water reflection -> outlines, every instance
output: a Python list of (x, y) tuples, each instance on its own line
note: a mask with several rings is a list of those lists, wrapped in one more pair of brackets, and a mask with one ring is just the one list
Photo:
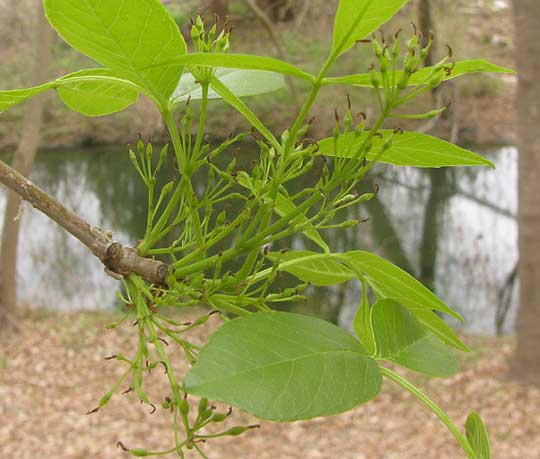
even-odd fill
[[(422, 268), (422, 260), (432, 260), (436, 248), (437, 262), (433, 268), (434, 286), (440, 296), (465, 316), (467, 330), (490, 333), (494, 331), (495, 313), (500, 291), (516, 263), (516, 152), (513, 147), (486, 151), (497, 166), (497, 170), (481, 169), (463, 169), (447, 171), (433, 177), (430, 172), (411, 168), (399, 169), (386, 166), (379, 168), (368, 187), (378, 184), (381, 189), (377, 200), (362, 208), (349, 209), (350, 217), (369, 216), (370, 221), (354, 229), (336, 231), (328, 236), (334, 250), (368, 249), (385, 256), (417, 276), (423, 276), (431, 270), (429, 266)], [(32, 177), (34, 181), (92, 223), (113, 232), (119, 241), (132, 244), (143, 233), (145, 226), (146, 196), (144, 187), (130, 165), (125, 149), (100, 148), (95, 150), (43, 152), (38, 156)], [(101, 265), (76, 241), (39, 213), (27, 208), (22, 218), (22, 233), (19, 268), (19, 293), (21, 301), (30, 305), (66, 309), (109, 307), (115, 304), (114, 289), (118, 282), (105, 276)], [(294, 309), (318, 314), (347, 326), (358, 304), (359, 286), (349, 284), (328, 289), (312, 289), (307, 305), (293, 305)], [(438, 233), (430, 245), (423, 234), (423, 226), (429, 205), (442, 209), (437, 220)], [(299, 238), (282, 242), (283, 247), (303, 248), (310, 245)], [(514, 292), (506, 329), (513, 328), (516, 300)], [(5, 191), (0, 193), (0, 212), (5, 207)]]

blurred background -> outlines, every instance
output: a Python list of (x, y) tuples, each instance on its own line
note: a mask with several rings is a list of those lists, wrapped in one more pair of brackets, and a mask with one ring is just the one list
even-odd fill
[[(412, 0), (385, 29), (389, 34), (403, 27), (405, 36), (413, 34), (412, 22), (424, 33), (435, 32), (434, 61), (447, 54), (446, 44), (451, 45), (456, 59), (484, 58), (504, 67), (519, 68), (520, 75), (473, 75), (446, 83), (435, 97), (439, 106), (451, 100), (451, 109), (439, 120), (401, 123), (393, 126), (432, 134), (486, 155), (498, 169), (467, 168), (426, 170), (380, 166), (371, 175), (365, 188), (381, 187), (376, 199), (349, 212), (370, 218), (360, 227), (331, 233), (334, 251), (365, 249), (381, 254), (415, 276), (465, 317), (465, 323), (452, 323), (475, 350), (464, 358), (464, 372), (445, 382), (415, 378), (461, 422), (472, 408), (481, 411), (493, 439), (493, 458), (540, 459), (540, 375), (540, 168), (534, 155), (540, 154), (539, 125), (540, 83), (533, 78), (540, 68), (540, 6), (536, 0), (515, 0), (515, 15), (510, 0)], [(111, 407), (92, 418), (83, 416), (105, 392), (119, 370), (101, 362), (103, 356), (128, 349), (134, 342), (129, 329), (105, 333), (102, 326), (117, 317), (116, 282), (103, 273), (102, 265), (78, 242), (44, 216), (28, 208), (20, 215), (19, 203), (0, 190), (0, 277), (0, 416), (0, 458), (103, 458), (124, 457), (115, 447), (117, 440), (169, 445), (168, 419), (158, 414), (151, 417), (125, 400), (113, 401)], [(136, 142), (138, 133), (157, 144), (168, 141), (158, 111), (145, 99), (122, 113), (102, 118), (86, 118), (65, 108), (53, 92), (0, 115), (0, 156), (88, 221), (112, 232), (119, 241), (132, 245), (143, 234), (146, 223), (146, 189), (130, 165), (127, 144)], [(264, 424), (262, 430), (237, 440), (224, 440), (209, 447), (210, 458), (355, 458), (461, 458), (452, 438), (418, 405), (389, 385), (377, 401), (341, 416), (289, 425)], [(315, 73), (328, 53), (337, 0), (169, 0), (164, 2), (188, 40), (189, 18), (199, 12), (231, 18), (233, 52), (273, 55)], [(0, 89), (11, 89), (33, 85), (94, 64), (65, 44), (49, 27), (38, 0), (0, 0)], [(288, 305), (289, 310), (317, 315), (348, 329), (359, 302), (359, 286), (348, 284), (334, 288), (310, 290), (308, 303)], [(314, 113), (317, 117), (309, 136), (316, 139), (330, 135), (334, 125), (334, 109), (345, 112), (347, 90), (356, 111), (376, 114), (376, 100), (370, 90), (334, 88), (324, 90)], [(246, 101), (273, 131), (282, 132), (296, 116), (296, 106), (310, 89), (301, 82), (291, 82), (285, 90)], [(208, 133), (215, 142), (248, 127), (243, 119), (219, 100), (211, 104)], [(336, 75), (366, 72), (373, 60), (370, 45), (360, 45), (340, 59), (332, 72)], [(432, 96), (413, 101), (415, 112), (433, 108)], [(246, 141), (238, 153), (240, 158), (253, 155), (254, 145)], [(283, 241), (283, 247), (306, 248), (302, 240)], [(156, 376), (156, 393), (162, 384)]]

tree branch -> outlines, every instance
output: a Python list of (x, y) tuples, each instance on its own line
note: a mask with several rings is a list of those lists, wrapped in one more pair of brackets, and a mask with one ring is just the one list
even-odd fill
[(122, 276), (127, 276), (132, 273), (137, 274), (150, 283), (165, 284), (168, 268), (165, 263), (152, 259), (140, 257), (135, 249), (131, 247), (125, 247), (121, 244), (113, 241), (107, 233), (100, 229), (91, 225), (73, 212), (66, 208), (53, 197), (42, 190), (25, 177), (4, 162), (0, 160), (0, 183), (18, 195), (24, 200), (53, 220), (87, 247), (104, 265), (107, 269)]

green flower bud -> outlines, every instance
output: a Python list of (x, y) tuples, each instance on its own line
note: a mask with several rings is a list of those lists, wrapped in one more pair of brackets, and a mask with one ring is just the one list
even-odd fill
[(236, 181), (242, 186), (246, 188), (251, 189), (252, 187), (251, 178), (249, 174), (247, 172), (243, 171), (239, 171), (236, 176)]
[(282, 145), (285, 145), (289, 139), (290, 135), (290, 132), (287, 130), (283, 131), (281, 138)]
[(374, 70), (372, 70), (370, 74), (371, 79), (371, 83), (372, 85), (375, 89), (379, 88), (380, 84), (378, 73)]
[(112, 391), (110, 391), (102, 397), (99, 403), (99, 407), (103, 407), (104, 406), (108, 403), (111, 398), (113, 394)]
[(221, 46), (221, 51), (225, 53), (229, 51), (230, 47), (229, 36), (227, 33), (227, 35)]
[(397, 59), (399, 56), (399, 49), (400, 51), (399, 44), (399, 40), (397, 39), (395, 39), (394, 44), (392, 50), (392, 55), (393, 59)]
[(338, 126), (335, 126), (333, 130), (333, 134), (334, 142), (337, 142), (341, 134), (340, 130)]
[(149, 452), (143, 449), (132, 449), (129, 451), (133, 456), (138, 457), (147, 457), (149, 456)]
[(138, 168), (139, 167), (138, 162), (136, 155), (133, 150), (130, 149), (129, 152), (129, 156), (131, 161), (136, 168)]
[(165, 409), (170, 409), (171, 407), (171, 402), (170, 400), (166, 400), (162, 402), (161, 406)]
[(140, 138), (139, 141), (137, 143), (137, 149), (140, 155), (142, 156), (144, 154), (145, 150), (144, 144), (142, 140)]
[(339, 207), (352, 201), (358, 197), (358, 195), (353, 193), (349, 194), (348, 194), (342, 198), (337, 201), (336, 200), (335, 207)]
[(427, 58), (428, 57), (431, 46), (431, 43), (423, 49), (421, 50), (420, 54), (420, 58), (423, 63)]
[(208, 33), (208, 39), (210, 42), (213, 41), (214, 38), (217, 31), (217, 26), (218, 25), (214, 24)]
[(397, 85), (398, 90), (402, 91), (407, 88), (410, 76), (410, 74), (409, 73), (405, 71), (399, 81)]
[(339, 223), (339, 228), (345, 229), (348, 228), (352, 228), (358, 226), (360, 222), (361, 221), (357, 220), (352, 219), (354, 220), (349, 220), (341, 223), (340, 225)]
[(230, 429), (223, 433), (224, 436), (238, 436), (242, 434), (248, 430), (248, 427), (237, 426)]
[(210, 409), (206, 409), (204, 412), (200, 413), (200, 416), (202, 420), (206, 420), (212, 417), (213, 413), (214, 412)]
[(377, 39), (373, 39), (372, 41), (374, 52), (376, 56), (379, 60), (383, 58), (383, 49), (381, 45)]
[(204, 31), (204, 22), (201, 16), (199, 15), (197, 15), (195, 23), (195, 25), (197, 28), (199, 32), (199, 33)]
[(181, 400), (179, 407), (180, 412), (182, 415), (183, 416), (187, 416), (189, 413), (190, 407), (188, 402), (185, 398)]
[(197, 48), (200, 40), (200, 33), (196, 25), (193, 25), (191, 29), (191, 36), (193, 43)]
[(345, 128), (347, 131), (349, 130), (352, 123), (352, 114), (350, 110), (348, 110), (345, 115), (344, 118), (344, 124)]
[(445, 77), (445, 73), (441, 71), (442, 72), (437, 73), (427, 84), (427, 85), (429, 88), (433, 88), (437, 87), (443, 82)]
[(192, 120), (192, 110), (190, 105), (188, 105), (186, 106), (185, 115), (182, 122), (185, 122), (187, 124), (191, 122)]
[(365, 124), (366, 123), (362, 122), (358, 124), (355, 129), (355, 137), (360, 137), (363, 133), (365, 129)]
[(408, 51), (411, 53), (415, 52), (418, 49), (419, 45), (419, 40), (417, 35), (415, 35), (408, 41), (407, 45)]
[(230, 173), (231, 172), (234, 170), (237, 164), (237, 158), (235, 157), (234, 156), (232, 160), (227, 167), (226, 172)]
[(216, 226), (220, 226), (223, 225), (226, 219), (226, 211), (224, 210), (221, 212), (220, 212), (216, 218)]
[(211, 419), (211, 422), (216, 423), (220, 423), (225, 421), (228, 417), (226, 414), (218, 413), (220, 414), (214, 414)]
[(200, 401), (198, 408), (198, 411), (199, 415), (203, 413), (207, 410), (208, 406), (208, 399), (206, 398), (202, 398)]
[(160, 160), (164, 161), (166, 158), (168, 154), (169, 148), (169, 144), (165, 144), (165, 145), (162, 149), (160, 153)]
[(199, 317), (192, 325), (199, 326), (205, 323), (209, 320), (210, 316), (211, 315), (206, 314), (206, 315)]
[(412, 75), (417, 64), (415, 55), (408, 55), (405, 61), (404, 70), (405, 75), (409, 76)]
[(169, 182), (163, 186), (161, 193), (163, 196), (164, 197), (170, 193), (174, 185), (174, 181), (171, 181)]

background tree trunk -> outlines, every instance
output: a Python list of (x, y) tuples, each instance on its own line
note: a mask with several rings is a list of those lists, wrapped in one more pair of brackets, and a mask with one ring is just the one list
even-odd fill
[(540, 17), (538, 13), (538, 0), (514, 0), (517, 66), (519, 77), (517, 101), (518, 119), (518, 145), (519, 149), (518, 170), (518, 188), (519, 204), (518, 209), (520, 308), (517, 329), (517, 348), (511, 366), (512, 376), (524, 382), (540, 385), (540, 204), (538, 198), (540, 194), (540, 138), (538, 134), (540, 126), (540, 82), (537, 78), (540, 74)]
[[(9, 191), (6, 205), (0, 251), (0, 329), (7, 324), (9, 311), (17, 305), (17, 253), (19, 234), (19, 208), (22, 200), (15, 194)], [(13, 167), (25, 176), (29, 177), (39, 141), (45, 99), (40, 95), (28, 102), (27, 109), (25, 114), (19, 146), (14, 156)], [(52, 58), (53, 31), (46, 20), (43, 10), (41, 1), (37, 1), (36, 14), (35, 56), (32, 80), (33, 85), (41, 84), (47, 79), (48, 71)]]
[(258, 6), (264, 10), (269, 16), (273, 22), (285, 22), (293, 20), (295, 17), (295, 3), (299, 3), (294, 0), (257, 0)]
[(220, 24), (223, 25), (226, 19), (225, 19), (228, 14), (229, 0), (212, 0), (209, 7), (209, 12), (214, 15), (217, 15)]
[[(421, 43), (424, 48), (429, 42), (430, 34), (433, 30), (433, 18), (431, 0), (419, 0), (418, 10), (419, 30), (422, 35), (421, 39)], [(431, 49), (425, 62), (424, 66), (429, 66), (433, 65), (433, 49)]]

